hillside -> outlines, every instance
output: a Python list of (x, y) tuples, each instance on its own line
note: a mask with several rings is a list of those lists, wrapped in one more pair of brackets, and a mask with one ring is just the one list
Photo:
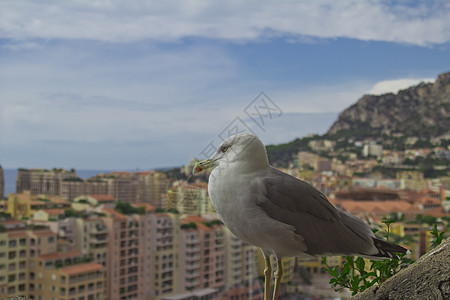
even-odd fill
[(374, 136), (391, 135), (415, 136), (421, 138), (430, 138), (450, 133), (450, 72), (439, 75), (435, 83), (420, 84), (401, 91), (397, 94), (390, 93), (378, 96), (372, 95), (365, 95), (353, 105), (346, 109), (339, 115), (338, 119), (331, 127), (326, 135), (331, 136), (352, 136), (357, 138)]
[[(285, 144), (267, 146), (268, 155), (271, 163), (277, 166), (287, 166), (299, 151), (317, 152), (311, 148), (311, 141), (331, 140), (335, 142), (333, 157), (344, 151), (358, 153), (361, 149), (355, 148), (354, 141), (370, 139), (379, 142), (387, 149), (403, 149), (408, 137), (416, 137), (419, 143), (427, 145), (431, 138), (450, 134), (450, 72), (439, 75), (435, 83), (423, 83), (406, 89), (395, 94), (391, 93), (382, 95), (364, 95), (354, 104), (340, 113), (338, 118), (325, 135), (300, 138)], [(320, 156), (330, 156), (330, 151), (321, 151)]]

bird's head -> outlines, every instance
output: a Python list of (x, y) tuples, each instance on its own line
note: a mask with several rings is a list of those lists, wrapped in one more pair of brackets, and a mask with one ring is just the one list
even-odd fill
[(223, 142), (221, 144), (210, 158), (196, 163), (193, 169), (193, 174), (207, 170), (211, 170), (217, 167), (224, 168), (237, 165), (242, 168), (248, 168), (255, 169), (269, 166), (268, 165), (267, 153), (263, 144), (256, 135), (245, 133), (240, 133), (229, 137)]

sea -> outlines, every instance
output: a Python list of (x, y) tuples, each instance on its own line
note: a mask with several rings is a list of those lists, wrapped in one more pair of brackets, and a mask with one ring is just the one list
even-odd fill
[[(4, 195), (6, 198), (8, 194), (15, 193), (16, 191), (16, 181), (18, 170), (16, 169), (4, 169), (4, 179), (5, 183), (4, 190)], [(87, 179), (101, 173), (108, 173), (112, 171), (113, 170), (75, 170), (77, 175), (81, 178), (83, 179)]]

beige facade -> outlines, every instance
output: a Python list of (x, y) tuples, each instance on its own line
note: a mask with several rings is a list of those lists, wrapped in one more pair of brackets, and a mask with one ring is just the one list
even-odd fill
[(207, 183), (196, 183), (198, 184), (183, 185), (179, 185), (175, 184), (167, 193), (166, 208), (172, 208), (177, 209), (180, 213), (188, 215), (194, 214), (201, 215), (214, 213), (214, 210), (209, 199)]
[(60, 189), (62, 180), (74, 179), (78, 178), (74, 170), (70, 171), (62, 169), (55, 169), (51, 170), (41, 169), (19, 169), (18, 171), (16, 183), (16, 193), (23, 193), (26, 189), (30, 191), (32, 195), (37, 195), (41, 194), (46, 195), (60, 195)]
[(85, 262), (80, 252), (75, 251), (73, 252), (59, 252), (42, 255), (33, 261), (30, 274), (30, 286), (34, 287), (32, 299), (59, 299), (63, 300), (82, 299), (88, 300), (89, 299), (95, 300), (106, 299), (105, 294), (105, 277), (106, 271), (103, 265), (93, 262)]
[(94, 261), (106, 267), (107, 267), (108, 255), (108, 230), (102, 218), (92, 218), (94, 217), (85, 219), (79, 218), (75, 219), (75, 243), (74, 247), (76, 250), (81, 252), (84, 257), (90, 257)]
[(33, 271), (34, 261), (39, 255), (44, 255), (56, 251), (56, 235), (47, 229), (35, 230), (28, 230), (23, 223), (12, 226), (6, 222), (3, 222), (5, 229), (0, 234), (0, 299), (6, 299), (15, 296), (34, 299), (34, 285), (29, 283), (34, 277)]
[(8, 197), (7, 211), (11, 216), (13, 218), (17, 220), (22, 220), (22, 218), (31, 218), (33, 214), (39, 210), (52, 208), (53, 209), (64, 209), (70, 207), (70, 203), (58, 196), (31, 195), (30, 191), (25, 191), (24, 193), (18, 194), (9, 194)]
[(165, 208), (163, 201), (163, 197), (167, 192), (170, 186), (171, 180), (167, 178), (167, 176), (163, 172), (149, 171), (147, 172), (136, 172), (137, 177), (137, 202), (148, 203), (158, 208)]

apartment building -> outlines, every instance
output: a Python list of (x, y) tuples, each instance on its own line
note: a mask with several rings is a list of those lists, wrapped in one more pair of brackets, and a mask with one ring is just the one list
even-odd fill
[(177, 209), (180, 213), (188, 215), (194, 214), (201, 215), (215, 213), (211, 203), (209, 199), (207, 183), (200, 182), (202, 183), (190, 184), (185, 184), (179, 185), (175, 184), (167, 193), (166, 208), (173, 208)]
[(118, 212), (110, 208), (105, 208), (104, 212), (108, 214), (108, 218), (104, 218), (104, 223), (109, 233), (108, 246), (109, 249), (107, 283), (107, 299), (113, 300), (139, 298), (143, 299), (143, 289), (142, 282), (138, 282), (143, 279), (140, 275), (141, 270), (143, 267), (141, 256), (144, 254), (140, 250), (140, 240), (141, 224), (137, 215), (132, 215), (128, 216)]
[(144, 213), (139, 214), (133, 213), (122, 213), (110, 208), (104, 208), (104, 212), (109, 216), (102, 218), (109, 233), (108, 246), (109, 250), (107, 283), (108, 287), (107, 291), (108, 299), (159, 299), (164, 296), (176, 293), (177, 283), (176, 273), (178, 264), (178, 248), (179, 218), (178, 214), (166, 213), (154, 213), (155, 208), (147, 203), (131, 205), (135, 208), (144, 208)]
[(16, 221), (1, 221), (2, 229), (0, 232), (0, 299), (6, 299), (15, 296), (20, 296), (25, 298), (29, 298), (35, 295), (35, 285), (30, 281), (34, 279), (33, 267), (33, 262), (38, 256), (48, 254), (56, 251), (56, 234), (46, 228), (34, 229), (27, 228), (24, 223)]
[(75, 239), (74, 248), (79, 251), (85, 257), (90, 257), (94, 261), (107, 268), (108, 256), (108, 230), (103, 219), (96, 217), (90, 217), (88, 218), (75, 218)]
[(225, 236), (224, 229), (220, 222), (208, 222), (204, 219), (196, 215), (190, 215), (185, 217), (181, 220), (180, 247), (179, 253), (180, 261), (180, 292), (196, 289), (202, 289), (213, 288), (219, 291), (223, 290), (226, 285), (226, 269)]
[(97, 300), (106, 299), (105, 294), (106, 284), (105, 286), (106, 271), (105, 267), (100, 264), (93, 262), (86, 262), (81, 253), (76, 250), (71, 252), (58, 252), (41, 255), (31, 262), (30, 270), (30, 286), (33, 286), (33, 290), (30, 294), (31, 299), (37, 299), (42, 300), (50, 299), (73, 300), (71, 299)]
[(169, 188), (172, 181), (164, 173), (155, 171), (148, 171), (146, 172), (136, 172), (137, 186), (137, 196), (136, 201), (139, 203), (148, 203), (152, 205), (157, 208), (165, 208), (163, 199)]
[(81, 180), (63, 180), (61, 183), (61, 188), (60, 193), (61, 197), (67, 200), (71, 201), (78, 197), (82, 195), (104, 195), (108, 193), (108, 182), (101, 180), (84, 180), (86, 181)]
[(55, 169), (51, 170), (41, 169), (18, 169), (16, 184), (16, 193), (21, 193), (27, 190), (31, 192), (32, 195), (37, 195), (41, 194), (46, 195), (60, 195), (61, 182), (66, 179), (78, 179), (78, 178), (74, 170)]
[(32, 195), (30, 191), (25, 191), (20, 194), (8, 194), (7, 213), (11, 214), (11, 217), (17, 220), (21, 220), (23, 218), (31, 218), (33, 214), (42, 209), (47, 209), (51, 208), (64, 209), (70, 207), (70, 203), (58, 196)]
[(178, 290), (179, 283), (179, 279), (177, 275), (179, 271), (179, 252), (180, 218), (179, 214), (171, 213), (152, 213), (148, 221), (149, 228), (147, 229), (146, 246), (146, 253), (150, 255), (150, 280), (146, 281), (151, 283), (147, 287), (150, 299), (161, 299), (167, 296), (175, 294)]

